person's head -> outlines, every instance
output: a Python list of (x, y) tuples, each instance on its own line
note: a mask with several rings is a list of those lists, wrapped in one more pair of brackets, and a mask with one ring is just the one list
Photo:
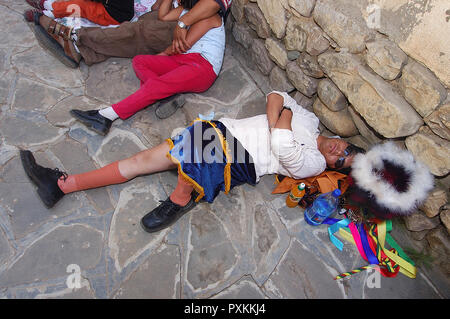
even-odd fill
[(321, 153), (325, 158), (327, 166), (329, 169), (341, 171), (348, 171), (353, 161), (354, 156), (359, 153), (365, 153), (365, 150), (361, 148), (349, 143), (342, 139), (338, 138), (333, 138), (327, 137), (320, 135), (317, 140), (318, 144), (318, 148)]
[(179, 5), (181, 5), (184, 9), (188, 9), (188, 10), (193, 8), (193, 6), (199, 1), (197, 0), (178, 0)]

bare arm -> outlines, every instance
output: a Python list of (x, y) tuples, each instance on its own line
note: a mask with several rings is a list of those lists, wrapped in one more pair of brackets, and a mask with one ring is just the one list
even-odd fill
[(197, 22), (189, 28), (187, 35), (186, 40), (191, 47), (193, 45), (211, 29), (213, 28), (220, 27), (222, 23), (222, 21), (221, 17), (217, 14), (216, 14), (211, 17), (201, 20)]
[[(192, 25), (199, 21), (210, 17), (217, 13), (220, 9), (219, 4), (213, 0), (199, 0), (193, 8), (179, 19), (188, 26)], [(186, 39), (187, 34), (187, 30), (176, 26), (174, 30), (172, 48), (174, 52), (181, 53), (186, 52), (190, 48), (189, 44)]]
[(217, 13), (220, 9), (219, 4), (213, 0), (199, 0), (197, 4), (191, 9), (182, 17), (179, 19), (183, 22), (188, 26), (190, 26), (201, 20), (211, 17)]
[(178, 20), (179, 17), (183, 9), (184, 8), (180, 6), (176, 8), (172, 8), (172, 0), (162, 0), (162, 1), (159, 8), (158, 15), (158, 19), (162, 21), (174, 21)]
[(286, 109), (282, 109), (280, 116), (274, 128), (291, 130), (292, 132), (292, 128), (291, 123), (293, 114), (291, 110)]
[(152, 5), (151, 10), (151, 11), (155, 11), (159, 10), (160, 7), (163, 1), (164, 0), (158, 0)]
[[(190, 47), (195, 44), (198, 40), (212, 28), (220, 27), (222, 23), (221, 17), (217, 13), (211, 17), (200, 21), (191, 26), (188, 31), (186, 38), (186, 40)], [(172, 45), (163, 52), (169, 56), (176, 53), (172, 50)]]

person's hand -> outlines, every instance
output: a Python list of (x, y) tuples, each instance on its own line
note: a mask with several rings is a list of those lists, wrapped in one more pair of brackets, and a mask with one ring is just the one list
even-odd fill
[(187, 30), (182, 28), (181, 28), (177, 25), (174, 30), (172, 46), (172, 51), (178, 53), (176, 54), (180, 54), (184, 53), (190, 49), (190, 46), (186, 40)]

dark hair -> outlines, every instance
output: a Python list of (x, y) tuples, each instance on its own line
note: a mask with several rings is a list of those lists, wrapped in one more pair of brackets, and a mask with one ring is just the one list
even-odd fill
[[(351, 151), (352, 152), (348, 155), (355, 155), (361, 153), (363, 154), (367, 152), (362, 148), (355, 145), (347, 142), (350, 147)], [(342, 168), (338, 169), (335, 169), (328, 167), (329, 170), (333, 170), (343, 174), (349, 175), (351, 171), (351, 166), (349, 167)]]
[(180, 0), (180, 5), (185, 9), (192, 9), (192, 7), (199, 1), (197, 0)]

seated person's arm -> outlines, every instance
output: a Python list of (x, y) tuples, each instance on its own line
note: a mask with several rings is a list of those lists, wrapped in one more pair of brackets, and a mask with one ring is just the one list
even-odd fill
[[(186, 39), (190, 47), (195, 44), (198, 40), (212, 28), (220, 27), (222, 23), (221, 17), (216, 13), (215, 15), (209, 18), (201, 20), (190, 27), (187, 34)], [(168, 55), (177, 54), (173, 50), (173, 46), (171, 44), (163, 53), (163, 55)]]
[(183, 22), (188, 26), (190, 26), (202, 20), (209, 18), (218, 13), (220, 9), (219, 5), (216, 1), (212, 0), (199, 0), (189, 11), (189, 12), (184, 15), (179, 19)]
[(158, 19), (162, 21), (177, 21), (183, 9), (184, 8), (180, 6), (176, 8), (172, 8), (172, 0), (162, 0), (162, 1), (159, 8), (158, 15)]
[(158, 0), (152, 5), (151, 10), (151, 11), (155, 11), (159, 10), (159, 9), (161, 5), (164, 0)]
[[(211, 17), (219, 12), (221, 6), (214, 0), (199, 0), (189, 11), (189, 12), (182, 16), (179, 20), (183, 22), (185, 25), (190, 26), (204, 19)], [(190, 48), (187, 42), (186, 37), (186, 30), (181, 28), (177, 25), (174, 30), (173, 37), (173, 41), (172, 45), (175, 52), (180, 53), (186, 52)]]

